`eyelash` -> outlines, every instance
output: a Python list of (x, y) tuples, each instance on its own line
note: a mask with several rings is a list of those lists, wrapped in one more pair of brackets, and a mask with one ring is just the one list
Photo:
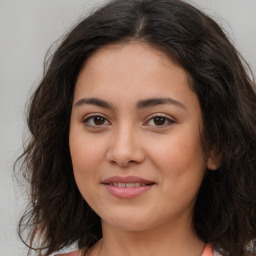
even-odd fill
[(96, 125), (88, 124), (89, 121), (92, 120), (97, 117), (104, 119), (104, 124), (107, 119), (104, 117), (100, 115), (96, 114), (95, 115), (91, 115), (91, 116), (85, 118), (82, 122), (87, 126), (95, 128), (100, 128), (104, 125)]
[[(108, 122), (107, 126), (108, 125), (111, 123), (108, 121), (106, 120), (108, 119), (100, 115), (96, 114), (85, 118), (82, 122), (87, 126), (94, 128), (102, 128), (105, 124), (104, 124), (106, 121)], [(155, 122), (154, 121), (154, 119), (159, 118), (163, 119), (164, 121), (164, 125), (152, 125), (152, 126), (160, 128), (163, 128), (172, 124), (177, 123), (172, 119), (170, 118), (160, 114), (156, 115), (155, 115), (148, 119), (149, 120), (145, 122), (148, 123), (151, 121)], [(103, 119), (102, 121), (104, 122), (102, 125), (90, 124), (89, 123), (90, 120), (94, 120), (94, 118), (99, 118)], [(167, 121), (167, 125), (166, 123)]]
[(160, 115), (155, 115), (153, 116), (149, 119), (148, 120), (146, 123), (149, 123), (150, 121), (154, 121), (152, 122), (156, 121), (156, 118), (159, 118), (164, 120), (164, 125), (153, 125), (151, 126), (162, 128), (170, 125), (175, 123), (176, 122), (172, 119), (163, 115), (162, 115), (158, 114)]

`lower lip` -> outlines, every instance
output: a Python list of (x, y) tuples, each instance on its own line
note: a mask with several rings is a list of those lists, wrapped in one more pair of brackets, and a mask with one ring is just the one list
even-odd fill
[(145, 192), (149, 190), (153, 187), (153, 183), (152, 185), (148, 185), (136, 187), (132, 187), (128, 188), (114, 186), (106, 184), (104, 184), (104, 185), (109, 193), (116, 197), (126, 199), (132, 198), (136, 197)]

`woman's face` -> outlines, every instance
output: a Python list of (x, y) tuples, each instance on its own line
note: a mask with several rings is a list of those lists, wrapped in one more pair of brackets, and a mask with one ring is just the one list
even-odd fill
[(79, 75), (75, 88), (70, 127), (70, 150), (72, 159), (74, 175), (79, 189), (84, 198), (92, 208), (101, 218), (104, 225), (127, 230), (145, 230), (163, 225), (190, 222), (196, 197), (206, 169), (212, 167), (209, 159), (204, 154), (201, 143), (200, 136), (202, 129), (202, 117), (198, 99), (195, 93), (189, 87), (187, 75), (183, 68), (174, 63), (161, 52), (146, 44), (138, 43), (128, 43), (130, 44), (109, 45), (97, 51), (85, 63)]

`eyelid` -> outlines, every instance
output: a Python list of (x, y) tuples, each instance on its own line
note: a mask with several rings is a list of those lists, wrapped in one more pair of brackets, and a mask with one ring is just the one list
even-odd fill
[(109, 120), (103, 115), (99, 113), (91, 113), (93, 114), (89, 114), (83, 117), (82, 119), (82, 123), (87, 126), (90, 127), (97, 128), (101, 128), (105, 126), (106, 126), (106, 124), (98, 125), (92, 125), (87, 123), (87, 121), (95, 117), (101, 117), (106, 121), (109, 123), (107, 125), (111, 124)]
[[(177, 122), (174, 118), (169, 115), (161, 113), (157, 113), (153, 114), (148, 117), (147, 116), (147, 121), (142, 125), (147, 126), (149, 126), (159, 128), (159, 129), (164, 128), (173, 124)], [(107, 117), (106, 118), (103, 114), (97, 113), (92, 113), (87, 115), (82, 118), (82, 123), (87, 126), (89, 127), (96, 128), (102, 128), (106, 126), (111, 124)], [(146, 124), (153, 119), (157, 117), (161, 117), (168, 121), (168, 124), (160, 125), (144, 125)], [(104, 124), (100, 125), (92, 125), (87, 123), (87, 121), (95, 117), (101, 117), (104, 119)], [(106, 121), (108, 123), (106, 124), (105, 123)]]
[[(149, 122), (151, 120), (157, 117), (161, 117), (166, 119), (169, 123), (166, 125), (167, 124), (163, 125), (159, 125), (161, 126), (154, 125), (153, 127), (162, 128), (164, 128), (171, 125), (175, 123), (176, 123), (178, 122), (174, 119), (176, 118), (171, 117), (168, 115), (161, 113), (157, 113), (150, 115), (147, 119), (147, 120), (144, 124)], [(150, 126), (152, 126), (151, 124)]]

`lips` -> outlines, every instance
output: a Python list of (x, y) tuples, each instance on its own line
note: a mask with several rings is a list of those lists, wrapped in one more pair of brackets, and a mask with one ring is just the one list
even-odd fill
[(110, 194), (116, 197), (125, 199), (126, 198), (132, 198), (136, 197), (149, 190), (156, 184), (154, 181), (147, 180), (139, 177), (133, 176), (129, 176), (125, 177), (121, 176), (113, 176), (102, 181), (102, 183)]
[(116, 183), (138, 183), (147, 185), (156, 183), (153, 181), (147, 180), (139, 177), (133, 176), (125, 176), (127, 177), (119, 176), (112, 176), (114, 177), (110, 177), (102, 181), (104, 182), (101, 183), (105, 184)]
[(122, 188), (126, 188), (135, 187), (144, 186), (147, 184), (143, 183), (136, 183), (138, 182), (134, 183), (128, 183), (114, 182), (115, 183), (111, 183), (107, 184), (109, 185)]

